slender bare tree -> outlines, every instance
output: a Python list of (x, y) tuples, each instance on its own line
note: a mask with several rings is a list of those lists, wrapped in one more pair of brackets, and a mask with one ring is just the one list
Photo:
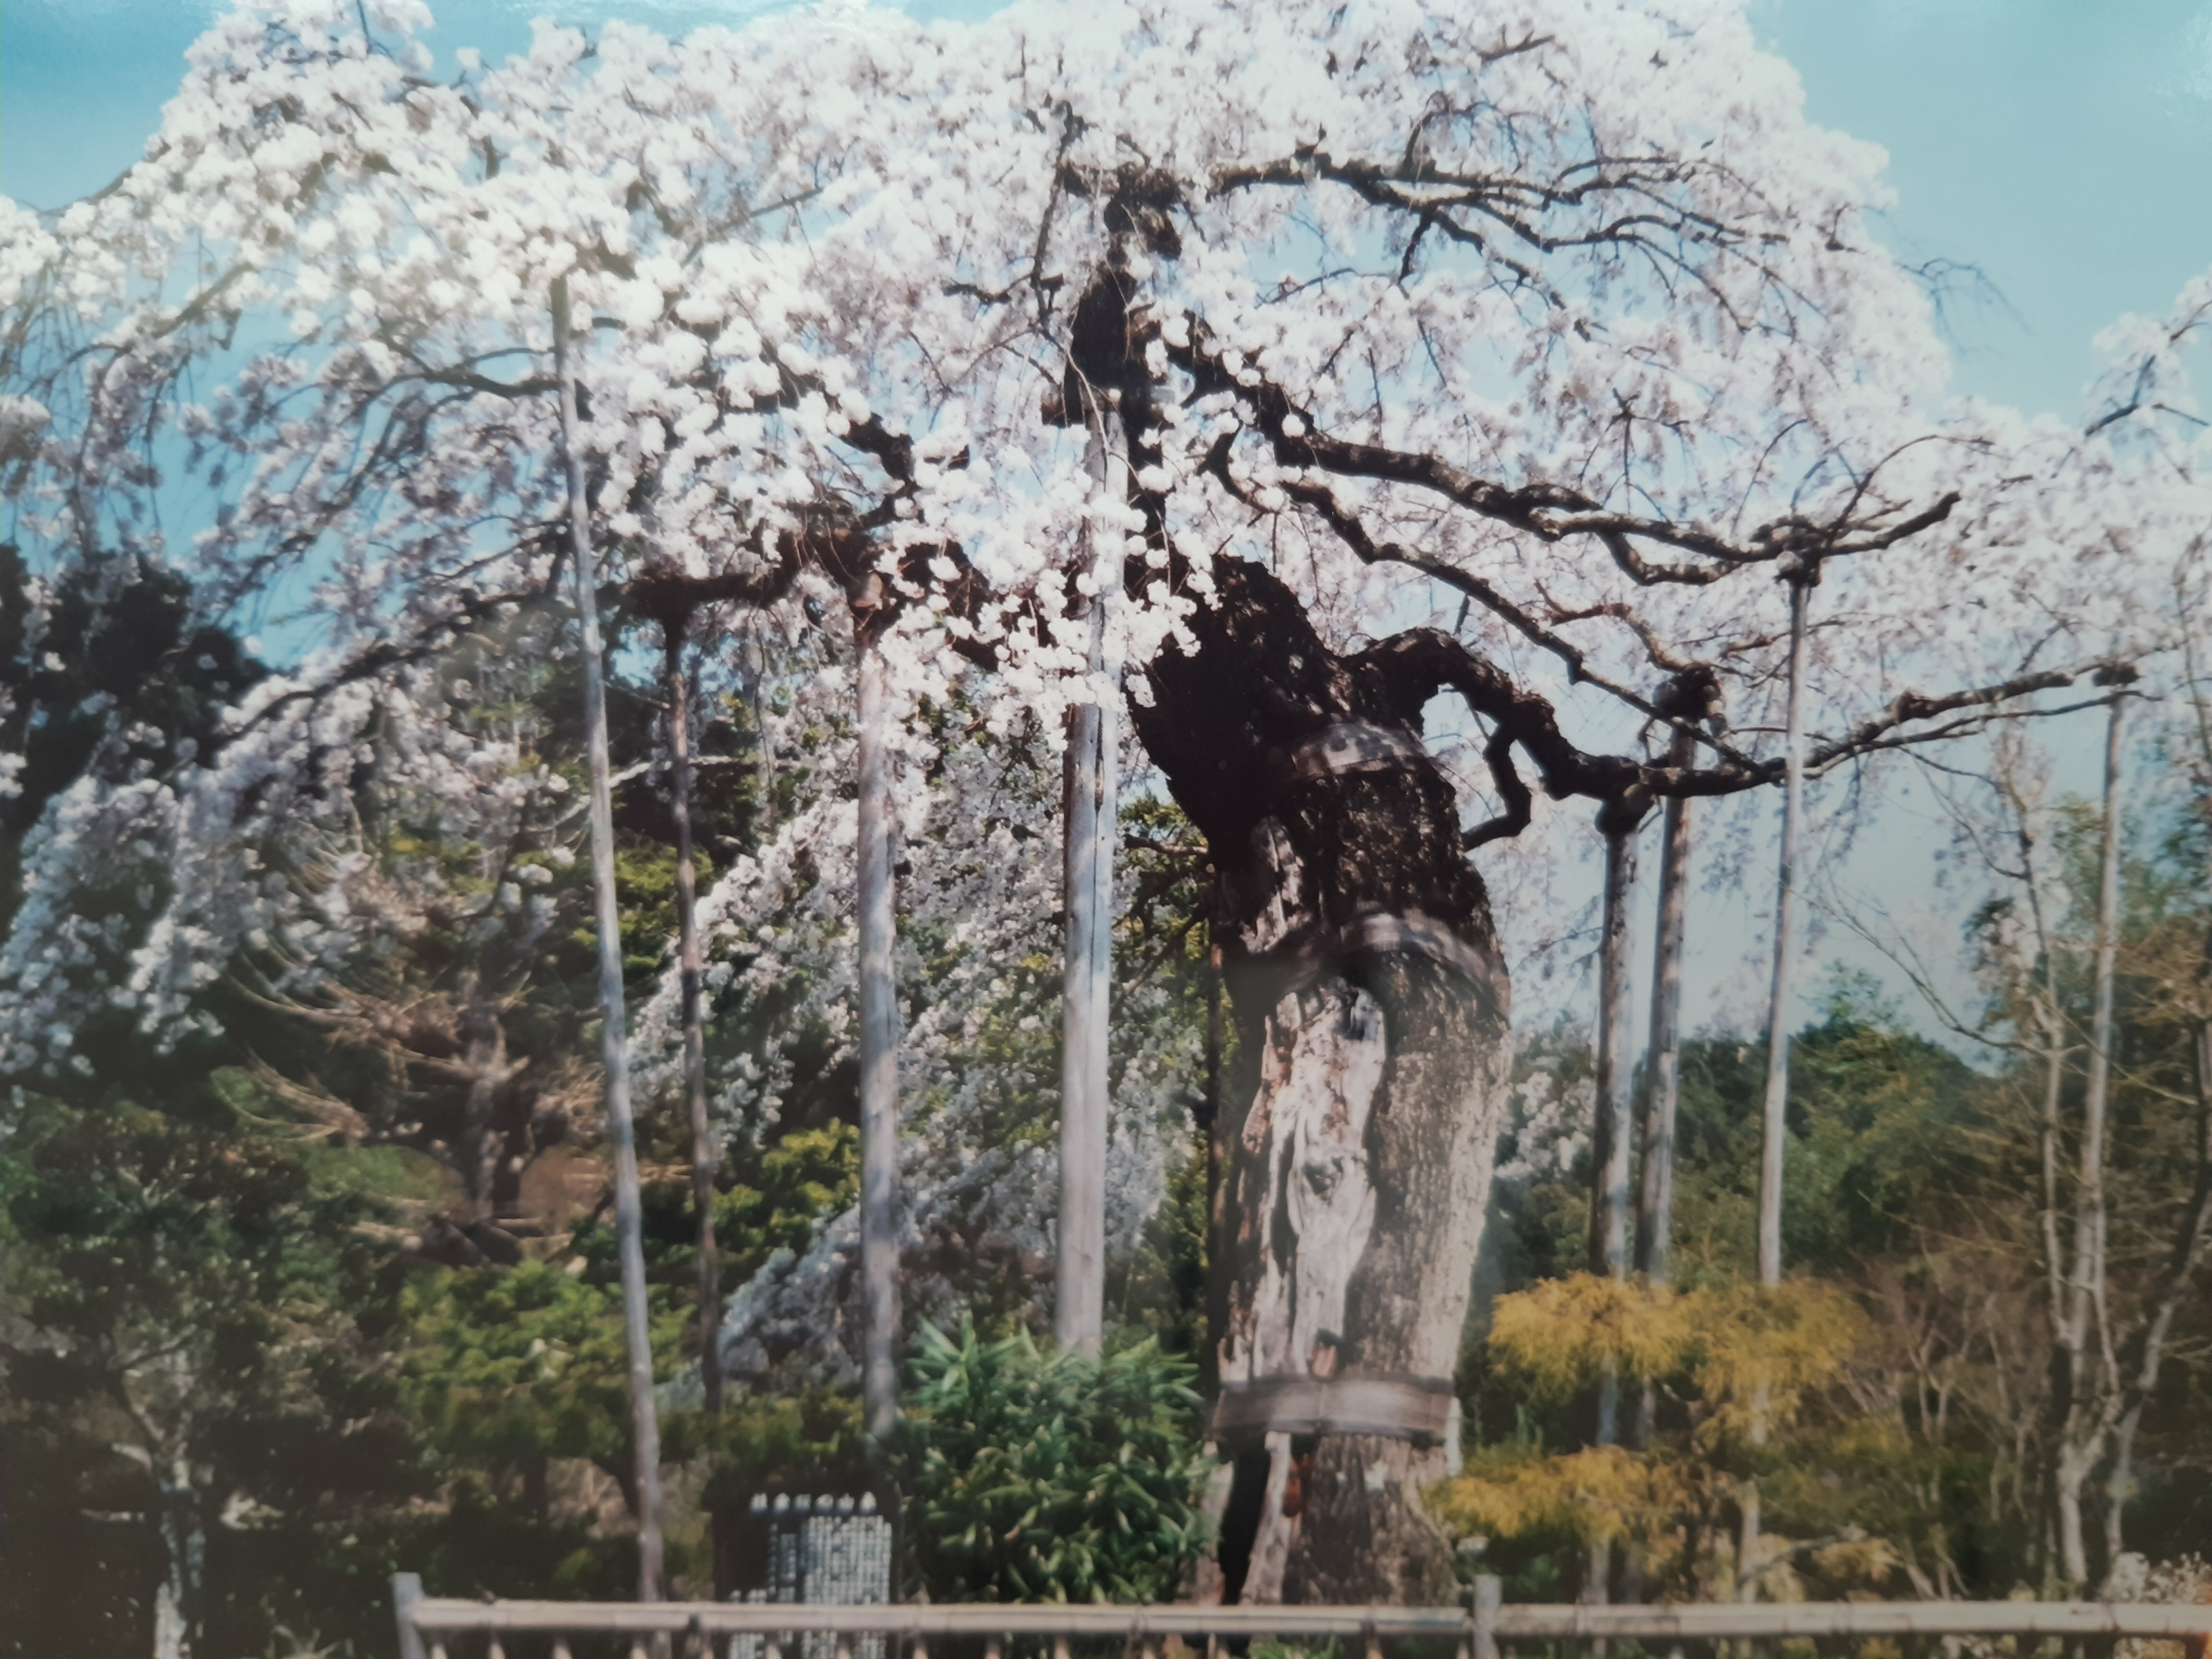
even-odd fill
[(556, 278), (552, 289), (552, 319), (585, 688), (592, 852), (599, 946), (606, 1112), (613, 1153), (617, 1224), (634, 1429), (641, 1601), (659, 1601), (662, 1593), (662, 1545), (659, 1469), (659, 1449), (642, 1254), (640, 1181), (629, 1091), (623, 958), (616, 882), (603, 652), (597, 609), (597, 583), (585, 472), (577, 437), (578, 411), (568, 289), (565, 278)]
[(2053, 1457), (2053, 1492), (2060, 1568), (2069, 1586), (2087, 1586), (2090, 1573), (2083, 1513), (2084, 1489), (2106, 1449), (2109, 1431), (2097, 1371), (2112, 1366), (2107, 1281), (2108, 1230), (2105, 1178), (2112, 1066), (2114, 995), (2119, 931), (2120, 778), (2126, 684), (2136, 678), (2133, 670), (2113, 667), (2099, 677), (2114, 688), (2108, 699), (2094, 951), (2094, 986), (2076, 1164), (2071, 1255), (2056, 1334), (2062, 1358), (2057, 1371), (2061, 1425)]
[[(1689, 848), (1689, 801), (1671, 796), (1663, 802), (1650, 1030), (1632, 1267), (1653, 1291), (1668, 1284), (1674, 1173), (1674, 1146), (1680, 1097), (1680, 997), (1687, 896)], [(1663, 711), (1684, 720), (1711, 714), (1718, 684), (1708, 670), (1679, 674), (1660, 702)], [(1631, 1442), (1639, 1447), (1650, 1445), (1656, 1430), (1657, 1390), (1655, 1378), (1643, 1378)], [(1623, 1567), (1623, 1599), (1643, 1600), (1644, 1565), (1641, 1552), (1632, 1547)], [(1686, 769), (1695, 762), (1694, 738), (1688, 731), (1676, 729), (1668, 745), (1668, 764)]]
[(697, 1336), (705, 1408), (710, 1416), (720, 1411), (723, 1380), (717, 1340), (720, 1323), (719, 1270), (713, 1215), (718, 1152), (708, 1111), (704, 1050), (703, 963), (696, 917), (696, 878), (691, 809), (694, 781), (690, 720), (690, 688), (684, 661), (686, 627), (681, 619), (663, 623), (663, 683), (671, 765), (671, 815), (675, 835), (680, 1023), (682, 1030), (684, 1089), (692, 1144), (692, 1182), (696, 1232), (698, 1326)]
[[(1805, 763), (1803, 690), (1808, 601), (1819, 578), (1818, 559), (1808, 557), (1785, 561), (1780, 572), (1790, 588), (1790, 644), (1784, 777), (1784, 798), (1780, 837), (1773, 963), (1768, 1014), (1769, 1052), (1763, 1106), (1758, 1243), (1759, 1273), (1762, 1287), (1778, 1288), (1782, 1273), (1782, 1218), (1790, 1036), (1790, 1009), (1796, 940), (1796, 878)], [(1759, 1582), (1760, 1494), (1755, 1478), (1747, 1478), (1739, 1489), (1738, 1594), (1744, 1601), (1756, 1599)], [(1765, 1444), (1767, 1427), (1764, 1385), (1754, 1395), (1750, 1431), (1753, 1447)]]

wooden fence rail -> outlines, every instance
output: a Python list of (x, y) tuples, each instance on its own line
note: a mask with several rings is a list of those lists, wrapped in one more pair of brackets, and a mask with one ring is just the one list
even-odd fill
[(883, 1636), (922, 1646), (933, 1638), (981, 1638), (994, 1650), (1007, 1637), (1121, 1640), (1150, 1659), (1170, 1635), (1192, 1642), (1274, 1638), (1287, 1644), (1338, 1638), (1360, 1639), (1373, 1659), (1383, 1638), (1456, 1638), (1461, 1659), (1498, 1659), (1500, 1644), (1639, 1641), (1684, 1645), (1798, 1639), (1992, 1638), (2052, 1638), (2094, 1644), (2127, 1638), (2181, 1640), (2200, 1659), (2212, 1634), (2212, 1606), (2082, 1602), (1959, 1601), (1637, 1605), (1501, 1604), (1496, 1579), (1483, 1579), (1466, 1607), (902, 1604), (856, 1606), (699, 1602), (613, 1603), (426, 1598), (416, 1574), (393, 1579), (401, 1659), (444, 1659), (448, 1636), (485, 1633), (491, 1659), (500, 1659), (503, 1635), (529, 1632), (563, 1638), (596, 1634), (705, 1638), (750, 1634), (763, 1638), (766, 1659), (775, 1659), (782, 1639), (815, 1632), (835, 1637), (840, 1659), (849, 1659), (855, 1637)]

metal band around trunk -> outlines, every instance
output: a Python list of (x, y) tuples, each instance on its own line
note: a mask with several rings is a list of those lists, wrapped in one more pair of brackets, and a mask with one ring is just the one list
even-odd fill
[(1487, 997), (1502, 1015), (1510, 1007), (1508, 982), (1503, 963), (1493, 953), (1472, 942), (1446, 923), (1415, 910), (1402, 914), (1368, 913), (1340, 927), (1308, 927), (1294, 933), (1271, 951), (1248, 959), (1256, 965), (1271, 965), (1286, 973), (1278, 996), (1304, 989), (1346, 959), (1361, 955), (1406, 954), (1423, 957), (1461, 977)]
[(1339, 948), (1340, 954), (1399, 952), (1422, 956), (1495, 993), (1503, 976), (1497, 959), (1443, 922), (1417, 911), (1396, 915), (1373, 913), (1363, 916), (1341, 932)]
[(1424, 746), (1409, 733), (1362, 720), (1337, 721), (1294, 745), (1283, 757), (1280, 775), (1286, 780), (1307, 779), (1326, 775), (1405, 769), (1427, 763), (1430, 759)]
[(1446, 1436), (1455, 1395), (1449, 1378), (1358, 1375), (1326, 1379), (1306, 1376), (1280, 1376), (1224, 1384), (1212, 1415), (1212, 1437), (1224, 1451), (1259, 1447), (1267, 1434), (1363, 1436), (1407, 1440), (1420, 1447), (1442, 1444)]

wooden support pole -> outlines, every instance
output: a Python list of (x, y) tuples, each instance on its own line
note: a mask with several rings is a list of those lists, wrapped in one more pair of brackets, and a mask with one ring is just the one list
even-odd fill
[[(1618, 1279), (1625, 1277), (1628, 1265), (1629, 1196), (1632, 1140), (1631, 1068), (1628, 1050), (1632, 1018), (1631, 905), (1635, 878), (1634, 841), (1642, 805), (1610, 801), (1600, 811), (1598, 824), (1606, 848), (1600, 958), (1600, 990), (1595, 1049), (1595, 1112), (1592, 1203), (1588, 1266), (1592, 1273)], [(1597, 1443), (1613, 1443), (1617, 1425), (1601, 1416)]]
[[(1087, 530), (1093, 592), (1090, 600), (1088, 671), (1099, 694), (1072, 710), (1066, 759), (1063, 820), (1064, 954), (1060, 1195), (1054, 1331), (1061, 1348), (1096, 1356), (1103, 1341), (1104, 1286), (1104, 1194), (1109, 1121), (1109, 1039), (1118, 746), (1115, 701), (1106, 691), (1105, 628), (1109, 594), (1120, 592), (1121, 533)], [(1096, 508), (1112, 507), (1109, 460), (1101, 412), (1091, 408), (1086, 459)]]
[[(1645, 1112), (1635, 1266), (1655, 1286), (1668, 1282), (1675, 1139), (1680, 1085), (1680, 1012), (1689, 859), (1689, 812), (1686, 800), (1670, 797), (1663, 807)], [(1692, 757), (1688, 738), (1680, 737), (1671, 757), (1675, 764), (1687, 765)]]
[(874, 613), (855, 611), (858, 658), (858, 925), (861, 1158), (860, 1237), (865, 1314), (862, 1376), (865, 1431), (877, 1448), (884, 1446), (896, 1423), (898, 1410), (897, 1349), (900, 1333), (898, 1022), (895, 970), (896, 918), (893, 887), (893, 806), (890, 785), (889, 693)]
[[(1635, 878), (1635, 840), (1645, 806), (1641, 799), (1616, 799), (1605, 803), (1596, 817), (1605, 850), (1601, 938), (1591, 1205), (1588, 1267), (1591, 1274), (1623, 1280), (1628, 1270), (1632, 1108), (1629, 1048), (1632, 1018), (1631, 911)], [(1608, 1364), (1600, 1380), (1592, 1443), (1607, 1447), (1620, 1443), (1621, 1380), (1617, 1367)], [(1582, 1601), (1601, 1605), (1610, 1600), (1613, 1546), (1607, 1540), (1588, 1546)]]
[(1769, 1003), (1769, 1051), (1763, 1109), (1763, 1131), (1758, 1239), (1760, 1284), (1770, 1288), (1779, 1285), (1782, 1270), (1782, 1210), (1790, 1034), (1789, 1030), (1796, 937), (1797, 873), (1805, 757), (1803, 685), (1809, 598), (1818, 567), (1806, 566), (1784, 576), (1789, 584), (1790, 622), (1784, 758), (1784, 796), (1779, 847), (1774, 958)]

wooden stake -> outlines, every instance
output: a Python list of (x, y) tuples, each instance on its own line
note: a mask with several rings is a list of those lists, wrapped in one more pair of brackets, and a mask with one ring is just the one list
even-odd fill
[(1780, 1284), (1782, 1267), (1781, 1222), (1790, 1052), (1790, 1008), (1795, 939), (1796, 883), (1805, 750), (1802, 690), (1809, 592), (1817, 577), (1817, 566), (1806, 566), (1785, 577), (1790, 587), (1790, 627), (1784, 760), (1784, 799), (1779, 849), (1774, 960), (1769, 1004), (1769, 1054), (1763, 1113), (1763, 1139), (1758, 1236), (1759, 1281), (1769, 1289)]
[[(1114, 707), (1104, 695), (1073, 710), (1066, 761), (1063, 823), (1065, 916), (1060, 1200), (1054, 1333), (1061, 1348), (1096, 1356), (1103, 1338), (1104, 1279), (1104, 1182), (1108, 1139), (1113, 882), (1118, 743)], [(1096, 590), (1091, 601), (1089, 670), (1095, 680), (1105, 676), (1104, 634), (1108, 593), (1119, 591), (1120, 537), (1086, 534), (1097, 545), (1090, 564)], [(1096, 495), (1108, 504), (1109, 460), (1102, 418), (1092, 408), (1086, 459)]]
[[(1635, 1266), (1654, 1286), (1668, 1282), (1676, 1124), (1679, 1111), (1680, 1004), (1688, 884), (1689, 843), (1688, 802), (1671, 797), (1663, 810), (1645, 1115)], [(1692, 745), (1686, 734), (1678, 734), (1671, 758), (1678, 766), (1690, 763)]]
[(896, 939), (888, 691), (878, 633), (878, 614), (854, 607), (858, 655), (858, 925), (861, 1158), (860, 1227), (864, 1296), (863, 1389), (866, 1431), (879, 1448), (892, 1431), (898, 1412), (896, 1355), (900, 1333), (898, 1022), (894, 957)]
[[(1635, 876), (1634, 843), (1644, 803), (1615, 799), (1600, 808), (1598, 824), (1605, 847), (1595, 1072), (1595, 1095), (1589, 1271), (1617, 1280), (1626, 1279), (1628, 1260), (1632, 1108), (1628, 1055), (1631, 1020), (1631, 907)], [(1608, 1364), (1600, 1380), (1593, 1444), (1603, 1446), (1619, 1443), (1621, 1380), (1616, 1368)], [(1588, 1547), (1582, 1602), (1601, 1605), (1610, 1600), (1613, 1547), (1610, 1542), (1594, 1542)]]

